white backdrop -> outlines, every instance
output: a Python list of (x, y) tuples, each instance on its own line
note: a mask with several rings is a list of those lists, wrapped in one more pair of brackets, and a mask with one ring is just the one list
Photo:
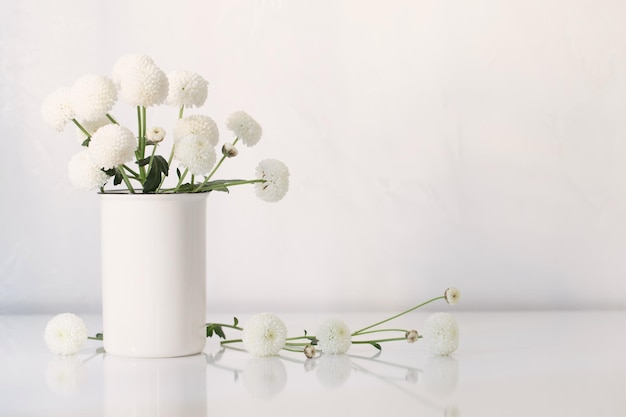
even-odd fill
[[(66, 163), (79, 148), (71, 128), (59, 135), (41, 122), (40, 103), (48, 93), (86, 73), (109, 74), (116, 59), (126, 53), (149, 54), (165, 72), (184, 68), (201, 73), (210, 83), (208, 102), (198, 113), (208, 114), (219, 123), (223, 139), (229, 139), (223, 122), (232, 111), (246, 110), (265, 128), (261, 142), (227, 163), (221, 176), (253, 177), (257, 161), (270, 156), (285, 161), (291, 170), (291, 190), (283, 201), (271, 205), (256, 198), (250, 186), (209, 196), (210, 230), (208, 288), (209, 310), (222, 312), (356, 310), (398, 310), (457, 285), (464, 294), (459, 309), (626, 308), (626, 3), (618, 0), (575, 0), (241, 1), (141, 1), (23, 0), (0, 2), (1, 173), (0, 312), (100, 312), (99, 209), (97, 194), (74, 190), (66, 177)], [(161, 125), (171, 132), (175, 109), (158, 109)], [(134, 110), (120, 105), (113, 113), (120, 117)]]

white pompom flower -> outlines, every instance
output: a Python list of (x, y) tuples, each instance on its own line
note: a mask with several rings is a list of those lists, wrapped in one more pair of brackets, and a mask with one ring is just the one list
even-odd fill
[(351, 346), (351, 332), (347, 325), (342, 320), (330, 318), (324, 321), (319, 327), (316, 334), (319, 349), (324, 353), (335, 354), (341, 354), (347, 352)]
[(41, 110), (42, 117), (45, 123), (59, 132), (63, 131), (67, 123), (75, 117), (75, 113), (70, 102), (70, 89), (67, 87), (60, 87), (45, 98), (42, 103)]
[(247, 351), (257, 357), (264, 357), (277, 355), (285, 345), (287, 334), (287, 328), (283, 321), (277, 316), (271, 313), (261, 313), (251, 316), (244, 327), (242, 334), (242, 340)]
[(268, 202), (276, 202), (282, 199), (288, 191), (289, 183), (289, 171), (286, 165), (281, 161), (273, 159), (265, 159), (259, 163), (256, 169), (257, 179), (262, 179), (264, 182), (255, 183), (255, 191), (257, 196), (261, 199)]
[(174, 150), (174, 158), (179, 161), (181, 165), (189, 170), (193, 175), (208, 175), (215, 164), (217, 157), (214, 147), (206, 137), (198, 135), (188, 135), (181, 138), (175, 143)]
[(216, 146), (219, 141), (219, 130), (217, 125), (214, 120), (207, 116), (203, 115), (191, 115), (178, 120), (176, 123), (174, 130), (174, 141), (177, 141), (181, 138), (190, 135), (195, 135), (205, 137), (210, 142), (212, 146)]
[(133, 160), (137, 146), (137, 142), (135, 137), (129, 129), (115, 124), (109, 124), (98, 129), (93, 135), (88, 148), (90, 157), (93, 159), (94, 164), (106, 170), (110, 169)]
[(444, 293), (444, 297), (447, 303), (451, 305), (453, 305), (457, 304), (460, 299), (461, 295), (460, 290), (454, 287), (451, 287), (446, 289)]
[(71, 183), (80, 190), (90, 191), (102, 187), (107, 181), (109, 177), (102, 169), (93, 162), (88, 149), (86, 149), (73, 156), (70, 160), (68, 166), (68, 176)]
[(85, 120), (96, 120), (101, 118), (109, 112), (113, 107), (117, 100), (117, 90), (112, 80), (104, 76), (95, 74), (90, 74), (81, 77), (75, 81), (70, 90), (70, 102), (78, 118)]
[(144, 56), (127, 56), (120, 58), (114, 67), (114, 77), (119, 83), (120, 93), (120, 97), (130, 105), (148, 107), (158, 105), (163, 103), (167, 97), (169, 85), (166, 74), (148, 57)]
[(134, 54), (126, 54), (117, 59), (112, 70), (112, 79), (117, 88), (121, 89), (122, 78), (127, 74), (133, 70), (133, 68), (142, 67), (148, 65), (155, 65), (155, 64), (152, 58), (146, 55)]
[(234, 132), (235, 135), (247, 146), (252, 146), (259, 142), (262, 135), (262, 129), (258, 122), (257, 122), (249, 115), (243, 111), (238, 111), (231, 114), (228, 119), (226, 124), (227, 128)]
[(44, 340), (49, 349), (54, 353), (60, 355), (73, 355), (82, 347), (87, 339), (87, 329), (83, 320), (74, 314), (70, 313), (63, 313), (52, 318), (47, 324), (44, 333)]
[(208, 93), (208, 82), (201, 76), (195, 72), (189, 71), (178, 70), (171, 72), (168, 76), (168, 81), (169, 85), (166, 103), (174, 106), (197, 107), (201, 107), (206, 100)]
[(452, 353), (458, 348), (459, 342), (459, 331), (458, 326), (454, 318), (451, 314), (442, 312), (432, 314), (426, 319), (424, 327), (424, 336), (431, 352), (436, 355), (446, 356)]

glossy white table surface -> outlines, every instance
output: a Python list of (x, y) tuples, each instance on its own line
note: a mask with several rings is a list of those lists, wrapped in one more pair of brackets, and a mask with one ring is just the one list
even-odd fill
[[(626, 312), (458, 312), (444, 307), (455, 315), (461, 331), (461, 346), (451, 357), (432, 357), (424, 344), (398, 342), (385, 345), (380, 355), (370, 346), (354, 346), (347, 355), (329, 355), (308, 361), (301, 355), (287, 352), (276, 358), (253, 358), (246, 352), (234, 349), (222, 350), (210, 339), (204, 354), (174, 359), (131, 359), (105, 355), (99, 342), (91, 341), (74, 357), (58, 357), (49, 352), (42, 339), (42, 333), (49, 316), (0, 316), (0, 416), (405, 416), (626, 416)], [(302, 329), (314, 330), (317, 323), (328, 315), (281, 315), (293, 336)], [(383, 314), (344, 314), (339, 317), (355, 328), (387, 317)], [(419, 312), (403, 318), (396, 324), (418, 328), (427, 314)], [(83, 316), (92, 335), (100, 330), (100, 316)], [(209, 316), (209, 321), (231, 323), (232, 315)]]

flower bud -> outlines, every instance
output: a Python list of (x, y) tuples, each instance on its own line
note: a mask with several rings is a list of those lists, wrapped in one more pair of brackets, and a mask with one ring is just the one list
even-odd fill
[(460, 291), (456, 288), (452, 287), (445, 289), (444, 295), (446, 302), (451, 305), (456, 305), (460, 298)]
[(166, 132), (163, 128), (157, 127), (153, 127), (146, 132), (146, 138), (150, 143), (155, 144), (160, 142), (165, 138)]
[(413, 343), (417, 341), (419, 337), (418, 332), (415, 330), (411, 330), (407, 332), (406, 332), (405, 336), (407, 340), (408, 343)]
[(311, 358), (315, 357), (316, 353), (316, 349), (315, 346), (308, 344), (304, 349), (304, 353), (306, 357), (310, 359)]
[(225, 143), (222, 148), (222, 152), (226, 157), (230, 158), (234, 157), (238, 155), (238, 150), (234, 147), (232, 143)]

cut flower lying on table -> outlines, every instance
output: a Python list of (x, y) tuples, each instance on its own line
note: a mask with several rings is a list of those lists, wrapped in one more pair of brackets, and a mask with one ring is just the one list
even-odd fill
[[(287, 327), (279, 317), (272, 313), (261, 313), (251, 316), (244, 326), (239, 326), (239, 321), (235, 317), (232, 324), (216, 323), (206, 323), (206, 337), (219, 336), (222, 346), (241, 342), (250, 354), (257, 357), (276, 356), (281, 350), (303, 353), (308, 359), (320, 354), (344, 354), (355, 344), (368, 344), (381, 351), (383, 343), (402, 341), (414, 343), (423, 338), (432, 354), (443, 356), (452, 354), (459, 346), (459, 329), (453, 316), (448, 313), (440, 312), (429, 315), (425, 321), (423, 331), (413, 329), (391, 328), (380, 328), (385, 324), (435, 301), (444, 300), (450, 305), (454, 305), (460, 300), (460, 291), (453, 287), (447, 289), (442, 296), (435, 297), (390, 317), (352, 332), (342, 320), (334, 318), (327, 319), (320, 324), (315, 335), (306, 333), (289, 338)], [(70, 313), (65, 313), (52, 318), (45, 329), (45, 341), (52, 352), (63, 355), (75, 354), (84, 344), (87, 339), (102, 340), (106, 336), (100, 333), (92, 337), (87, 337), (86, 327), (82, 319)], [(227, 340), (224, 329), (233, 329), (242, 333), (242, 338)], [(370, 338), (373, 334), (382, 334), (386, 336)]]
[[(269, 202), (279, 201), (288, 191), (289, 171), (284, 162), (274, 159), (265, 159), (256, 167), (256, 179), (213, 180), (213, 176), (225, 160), (238, 155), (237, 143), (241, 143), (247, 147), (256, 146), (262, 135), (262, 129), (258, 122), (243, 111), (232, 112), (225, 125), (232, 132), (234, 140), (223, 144), (219, 161), (216, 149), (219, 142), (219, 131), (216, 122), (208, 116), (197, 114), (184, 117), (185, 109), (203, 106), (208, 96), (208, 82), (198, 74), (190, 71), (173, 71), (166, 75), (147, 55), (125, 55), (118, 59), (112, 69), (111, 78), (102, 75), (88, 74), (77, 79), (71, 87), (60, 87), (44, 99), (41, 109), (44, 121), (60, 133), (69, 122), (76, 126), (82, 150), (72, 157), (68, 166), (69, 179), (78, 189), (106, 191), (104, 186), (111, 181), (115, 187), (123, 183), (128, 193), (192, 193), (214, 191), (227, 191), (230, 186), (253, 184), (258, 197)], [(174, 125), (170, 151), (167, 158), (157, 152), (169, 138), (166, 130), (159, 125), (148, 125), (147, 108), (165, 103), (178, 109), (178, 119)], [(136, 109), (137, 125), (136, 133), (118, 123), (111, 113), (119, 98)], [(165, 181), (175, 160), (176, 165), (176, 185), (166, 186)]]

